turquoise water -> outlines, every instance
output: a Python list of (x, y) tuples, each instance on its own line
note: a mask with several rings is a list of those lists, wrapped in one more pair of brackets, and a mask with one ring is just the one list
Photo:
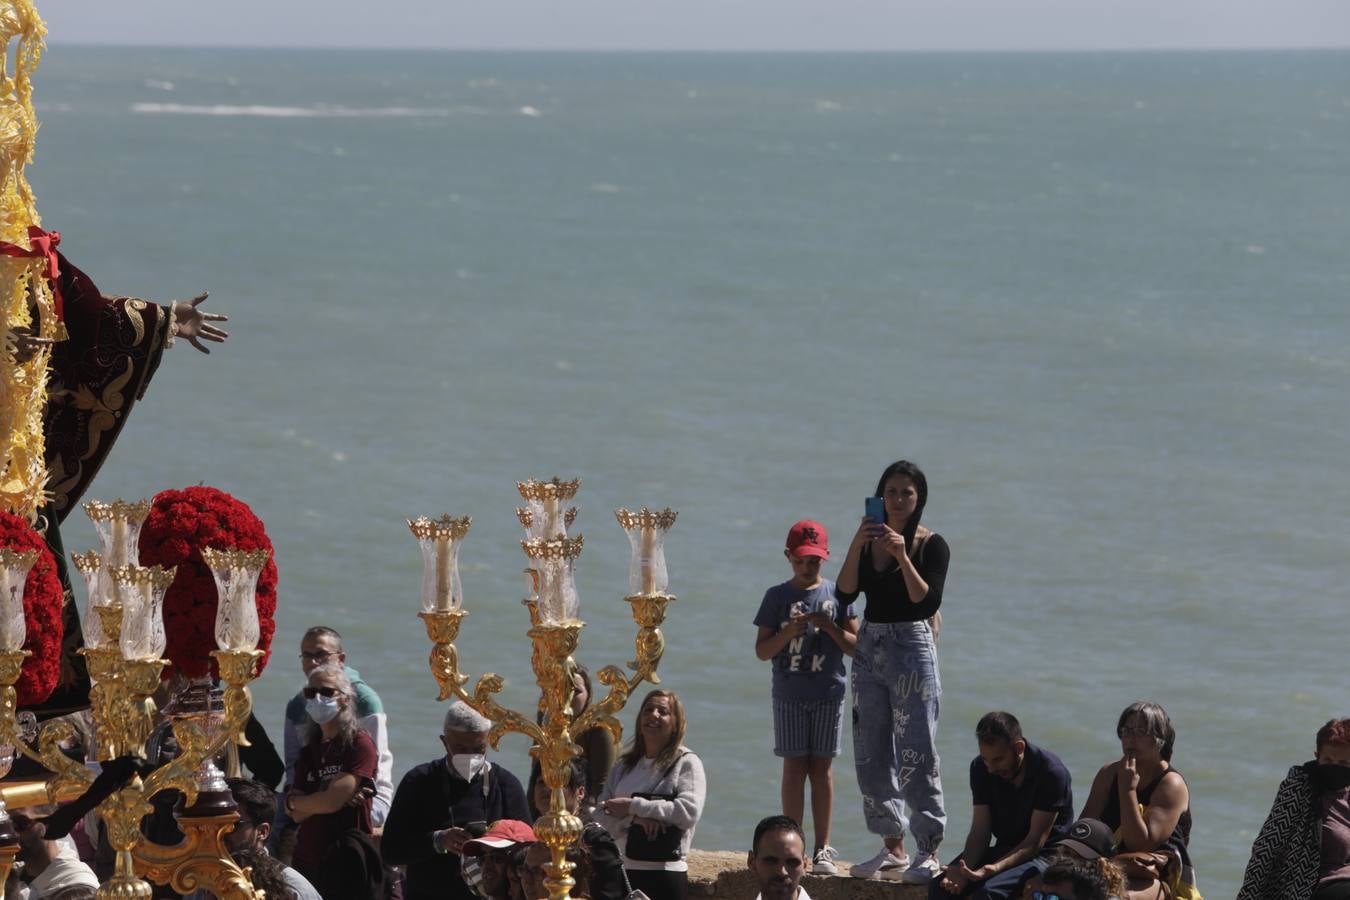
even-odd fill
[[(1340, 470), (1350, 432), (1346, 246), (1350, 245), (1350, 53), (1051, 55), (615, 55), (122, 50), (52, 47), (38, 77), (41, 135), (32, 177), (46, 224), (106, 292), (185, 298), (204, 288), (232, 320), (233, 339), (208, 358), (174, 348), (92, 492), (133, 497), (204, 481), (246, 498), (269, 525), (282, 577), (277, 653), (256, 691), (260, 715), (275, 732), (298, 679), (297, 641), (307, 624), (334, 624), (390, 711), (397, 773), (437, 754), (439, 714), (417, 610), (420, 560), (404, 518), (447, 512), (476, 519), (460, 559), (470, 615), (461, 642), (466, 669), (505, 674), (511, 704), (532, 707), (514, 480), (581, 476), (583, 660), (594, 667), (631, 658), (632, 625), (625, 603), (627, 543), (609, 510), (648, 503), (681, 510), (666, 545), (674, 593), (663, 676), (690, 706), (689, 744), (705, 758), (712, 790), (697, 846), (743, 847), (754, 821), (777, 806), (766, 666), (754, 659), (752, 617), (765, 587), (789, 577), (780, 542), (797, 517), (820, 518), (841, 550), (882, 467), (901, 455), (921, 462), (932, 485), (926, 520), (953, 546), (941, 647), (943, 759), (954, 855), (970, 819), (965, 772), (979, 715), (1005, 707), (1072, 768), (1081, 806), (1096, 767), (1120, 754), (1113, 731), (1118, 710), (1139, 697), (1163, 702), (1178, 725), (1176, 764), (1192, 785), (1195, 859), (1205, 895), (1230, 897), (1280, 776), (1309, 755), (1316, 727), (1348, 710), (1343, 677), (1348, 485)], [(870, 856), (847, 740), (837, 771), (835, 843), (848, 859)], [(502, 760), (523, 773), (526, 744), (505, 739)], [(83, 520), (66, 534), (72, 550), (94, 544)]]

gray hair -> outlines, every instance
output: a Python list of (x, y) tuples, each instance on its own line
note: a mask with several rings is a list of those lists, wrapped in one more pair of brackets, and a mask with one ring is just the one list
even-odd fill
[[(339, 713), (333, 721), (339, 725), (339, 743), (348, 746), (355, 740), (355, 734), (359, 729), (356, 713), (356, 700), (353, 685), (343, 665), (338, 663), (326, 663), (316, 667), (311, 671), (306, 684), (312, 683), (315, 677), (321, 675), (328, 675), (341, 695), (348, 698), (348, 702), (340, 706)], [(322, 739), (322, 731), (319, 725), (311, 721), (307, 734), (306, 745)]]
[(490, 720), (483, 716), (463, 702), (456, 702), (449, 705), (444, 718), (443, 733), (455, 732), (476, 734), (485, 733), (491, 730), (492, 724)]

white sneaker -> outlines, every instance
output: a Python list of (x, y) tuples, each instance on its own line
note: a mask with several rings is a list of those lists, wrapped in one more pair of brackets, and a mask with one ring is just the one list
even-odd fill
[(826, 845), (816, 852), (812, 860), (811, 873), (821, 875), (838, 875), (838, 869), (835, 863), (839, 853), (833, 847)]
[(903, 873), (908, 869), (910, 862), (908, 855), (896, 856), (887, 848), (883, 847), (881, 851), (874, 857), (864, 862), (855, 864), (851, 867), (850, 876), (856, 878), (878, 880), (898, 881)]
[(913, 862), (898, 878), (900, 882), (908, 884), (927, 884), (940, 872), (941, 867), (935, 855), (921, 850), (915, 858)]

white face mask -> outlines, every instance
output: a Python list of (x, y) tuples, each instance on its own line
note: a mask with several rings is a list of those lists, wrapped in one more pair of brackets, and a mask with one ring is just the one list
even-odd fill
[(332, 697), (325, 697), (320, 695), (308, 699), (305, 704), (306, 711), (315, 722), (321, 725), (331, 720), (339, 714), (339, 700), (336, 696)]
[(451, 759), (452, 766), (459, 775), (467, 781), (471, 781), (485, 770), (487, 764), (485, 754), (452, 754)]

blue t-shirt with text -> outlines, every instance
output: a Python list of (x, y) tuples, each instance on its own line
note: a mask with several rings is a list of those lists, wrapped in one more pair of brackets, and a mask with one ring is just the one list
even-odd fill
[[(772, 697), (779, 700), (839, 700), (845, 695), (847, 681), (843, 652), (833, 639), (818, 629), (810, 628), (808, 633), (793, 639), (773, 660)], [(767, 627), (776, 632), (789, 624), (794, 603), (802, 603), (804, 614), (833, 611), (833, 618), (841, 627), (856, 614), (852, 603), (841, 603), (837, 600), (834, 582), (823, 580), (815, 588), (799, 589), (789, 581), (772, 587), (766, 592), (754, 621), (754, 625)]]

